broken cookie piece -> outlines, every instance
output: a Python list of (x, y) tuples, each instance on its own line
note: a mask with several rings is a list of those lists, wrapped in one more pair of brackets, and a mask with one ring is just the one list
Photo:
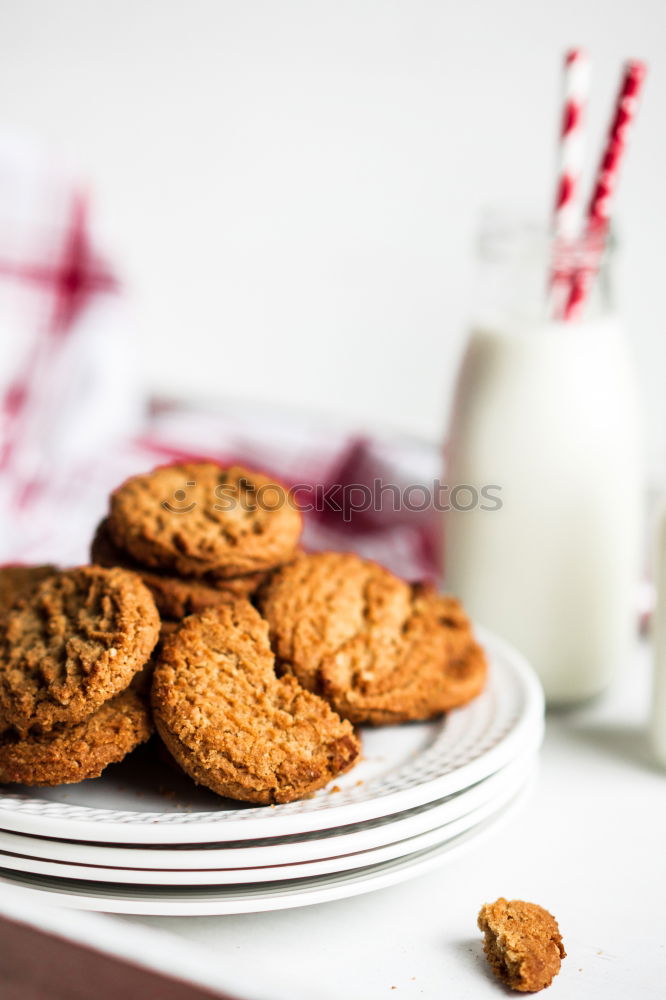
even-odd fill
[(285, 803), (306, 797), (352, 767), (360, 755), (360, 742), (350, 723), (341, 719), (322, 698), (304, 689), (293, 676), (276, 677), (267, 623), (247, 600), (231, 599), (225, 604), (186, 618), (163, 642), (157, 658), (152, 687), (152, 704), (157, 731), (176, 762), (198, 783), (225, 797), (263, 804)]
[(496, 976), (511, 989), (524, 992), (535, 992), (549, 986), (560, 969), (561, 961), (566, 955), (557, 921), (549, 912), (537, 904), (516, 900), (509, 901), (500, 897), (496, 902), (483, 905), (478, 916), (478, 926), (484, 933), (484, 952)]

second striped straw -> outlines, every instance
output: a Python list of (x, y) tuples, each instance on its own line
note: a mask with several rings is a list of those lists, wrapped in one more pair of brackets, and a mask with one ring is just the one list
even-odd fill
[(571, 277), (562, 316), (568, 322), (581, 316), (592, 283), (599, 269), (605, 248), (611, 216), (612, 202), (616, 187), (620, 168), (626, 149), (629, 130), (635, 119), (646, 70), (645, 64), (639, 61), (629, 61), (625, 65), (604, 150), (597, 171), (587, 211), (583, 239), (588, 241), (590, 246), (589, 253), (584, 253), (584, 261)]
[(599, 163), (581, 232), (577, 224), (577, 207), (582, 161), (583, 135), (583, 114), (589, 91), (589, 61), (581, 49), (573, 49), (565, 58), (565, 91), (562, 128), (560, 139), (560, 165), (554, 214), (555, 249), (551, 274), (551, 297), (554, 317), (570, 322), (580, 317), (587, 301), (593, 281), (599, 271), (607, 243), (613, 198), (620, 168), (626, 149), (628, 131), (635, 118), (645, 75), (645, 64), (634, 59), (625, 64), (605, 146)]

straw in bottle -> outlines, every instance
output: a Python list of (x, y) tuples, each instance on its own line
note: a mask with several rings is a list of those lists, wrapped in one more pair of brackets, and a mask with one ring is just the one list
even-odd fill
[(553, 230), (556, 242), (549, 280), (549, 290), (551, 307), (555, 315), (561, 315), (567, 301), (571, 279), (570, 267), (562, 267), (559, 251), (560, 245), (569, 243), (578, 229), (579, 193), (583, 161), (584, 133), (584, 118), (588, 100), (590, 77), (590, 61), (584, 49), (574, 48), (566, 52), (563, 64), (563, 97), (561, 123), (558, 138), (558, 173), (555, 203), (553, 209)]
[(554, 228), (557, 236), (572, 237), (576, 229), (577, 205), (583, 161), (584, 117), (588, 100), (590, 77), (590, 62), (585, 50), (575, 48), (566, 53), (564, 63), (564, 96), (561, 127), (558, 146), (559, 154), (559, 173), (554, 211)]
[(629, 130), (635, 119), (646, 70), (645, 63), (630, 60), (625, 66), (606, 143), (596, 176), (587, 212), (586, 225), (586, 236), (591, 242), (590, 259), (584, 262), (573, 274), (562, 318), (568, 321), (575, 319), (580, 315), (586, 301), (592, 281), (599, 268), (605, 245), (612, 207), (612, 199), (616, 189), (620, 166), (626, 149)]

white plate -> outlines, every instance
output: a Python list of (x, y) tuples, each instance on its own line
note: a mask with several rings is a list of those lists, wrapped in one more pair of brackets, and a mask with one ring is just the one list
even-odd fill
[[(336, 783), (342, 789), (334, 794), (326, 788), (310, 799), (273, 807), (241, 806), (197, 789), (165, 766), (157, 773), (142, 771), (135, 756), (124, 764), (109, 768), (101, 779), (53, 789), (26, 789), (21, 793), (0, 795), (0, 825), (2, 829), (50, 837), (118, 844), (186, 844), (279, 837), (363, 822), (429, 803), (467, 788), (499, 770), (541, 736), (543, 724), (543, 694), (537, 678), (519, 652), (484, 630), (477, 630), (491, 663), (486, 690), (471, 703), (434, 722), (364, 730), (364, 760)], [(168, 811), (153, 810), (155, 781), (177, 783), (177, 790), (166, 788)], [(192, 804), (203, 802), (207, 811), (187, 811)], [(163, 810), (166, 803), (157, 799)]]
[(335, 856), (323, 856), (319, 859), (276, 866), (216, 869), (140, 869), (65, 863), (0, 851), (0, 869), (19, 871), (70, 879), (142, 885), (178, 886), (250, 884), (303, 878), (366, 867), (381, 861), (392, 860), (450, 840), (482, 823), (501, 810), (520, 793), (533, 776), (536, 764), (532, 761), (530, 770), (480, 806), (447, 823), (406, 838), (392, 841), (378, 847)]
[(130, 914), (173, 916), (196, 915), (220, 915), (269, 911), (305, 906), (358, 895), (386, 887), (426, 873), (446, 862), (456, 860), (466, 851), (479, 845), (509, 819), (525, 800), (520, 796), (494, 816), (452, 840), (395, 860), (382, 862), (359, 870), (341, 872), (307, 879), (224, 887), (172, 887), (166, 888), (118, 885), (78, 881), (0, 870), (0, 884), (11, 885), (26, 901), (65, 906), (78, 909)]
[(529, 753), (463, 792), (415, 809), (359, 824), (277, 840), (226, 842), (211, 845), (134, 847), (130, 845), (115, 846), (49, 839), (0, 831), (0, 851), (64, 863), (130, 869), (176, 870), (183, 871), (276, 866), (311, 861), (375, 848), (422, 833), (457, 819), (493, 799), (518, 787), (532, 768), (536, 749), (535, 745)]

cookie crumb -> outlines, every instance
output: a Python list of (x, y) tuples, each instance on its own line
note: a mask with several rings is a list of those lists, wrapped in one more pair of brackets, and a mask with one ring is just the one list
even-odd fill
[(336, 784), (330, 789), (330, 793), (332, 794), (341, 792), (341, 788), (340, 786)]
[(496, 976), (511, 989), (524, 992), (535, 992), (549, 986), (560, 970), (561, 960), (566, 954), (556, 919), (546, 910), (537, 904), (516, 900), (509, 901), (501, 897), (493, 903), (483, 905), (478, 916), (478, 928), (484, 932), (484, 952)]

